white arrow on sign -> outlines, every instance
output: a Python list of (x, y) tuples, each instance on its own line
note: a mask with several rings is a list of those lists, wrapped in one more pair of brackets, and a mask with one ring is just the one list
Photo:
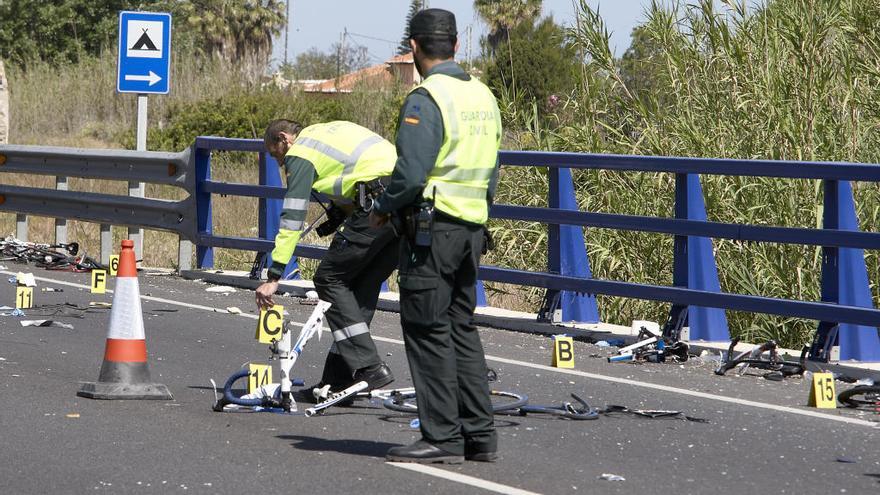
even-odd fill
[(127, 81), (148, 81), (150, 87), (163, 79), (152, 71), (149, 71), (148, 75), (134, 75), (126, 74), (124, 78)]

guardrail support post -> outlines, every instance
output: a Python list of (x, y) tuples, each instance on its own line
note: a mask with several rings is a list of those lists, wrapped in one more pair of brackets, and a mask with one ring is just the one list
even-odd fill
[[(273, 241), (279, 230), (280, 218), (283, 206), (283, 200), (277, 199), (269, 199), (261, 197), (259, 201), (259, 237), (265, 239)], [(280, 167), (276, 160), (267, 153), (263, 152), (259, 154), (259, 181), (260, 185), (283, 187), (280, 172)], [(292, 256), (282, 275), (282, 279), (300, 279), (297, 256)], [(265, 265), (268, 269), (272, 264), (271, 253), (265, 253)]]
[(178, 273), (181, 271), (187, 271), (192, 269), (192, 265), (193, 243), (180, 236), (178, 246)]
[[(592, 278), (590, 265), (586, 250), (584, 238), (584, 230), (581, 226), (567, 225), (559, 226), (559, 243), (560, 271), (562, 275), (584, 278)], [(563, 291), (561, 297), (562, 321), (570, 321), (586, 323), (599, 323), (599, 318), (597, 304), (594, 294), (585, 294)], [(559, 208), (575, 211), (579, 211), (571, 172), (570, 168), (561, 168), (558, 175)]]
[[(196, 148), (195, 164), (196, 186), (197, 232), (199, 234), (212, 235), (212, 203), (211, 194), (203, 190), (203, 184), (207, 181), (211, 179), (211, 150), (202, 148)], [(196, 260), (197, 268), (201, 269), (206, 268), (213, 268), (214, 264), (213, 247), (198, 245), (196, 252)]]
[(113, 253), (112, 242), (112, 226), (107, 224), (100, 224), (100, 262), (105, 265), (108, 265), (110, 261), (110, 257)]
[[(556, 224), (548, 224), (547, 257), (547, 272), (553, 274), (561, 274), (560, 249), (560, 226)], [(542, 306), (538, 314), (538, 322), (550, 322), (561, 321), (562, 317), (559, 306), (560, 296), (560, 291), (547, 288)], [(552, 167), (548, 168), (548, 208), (558, 209), (560, 205), (559, 186), (559, 168)]]
[(24, 214), (16, 214), (16, 238), (27, 243), (28, 239), (28, 216)]
[(488, 305), (484, 285), (482, 281), (478, 279), (475, 284), (476, 296), (476, 307), (485, 307)]
[[(705, 291), (720, 292), (720, 286), (711, 238), (676, 235), (674, 241), (673, 284), (676, 286)], [(690, 329), (689, 340), (730, 341), (726, 315), (723, 309), (689, 306), (688, 311), (687, 325)], [(705, 207), (699, 175), (677, 173), (676, 178), (675, 201), (675, 217), (693, 220), (707, 220)]]
[[(822, 301), (843, 305), (863, 307), (873, 307), (863, 249), (851, 248), (822, 247)], [(830, 356), (830, 349), (839, 342), (840, 349), (840, 360), (854, 360), (866, 362), (880, 361), (880, 335), (877, 328), (862, 325), (844, 324), (835, 327), (834, 322), (820, 322), (810, 358), (828, 362)], [(849, 181), (825, 180), (824, 187), (823, 229), (859, 230), (859, 223), (856, 215), (851, 185)]]
[[(63, 218), (55, 218), (55, 242), (56, 244), (68, 242), (67, 229), (67, 220)], [(67, 177), (56, 176), (56, 190), (68, 190), (68, 186)]]

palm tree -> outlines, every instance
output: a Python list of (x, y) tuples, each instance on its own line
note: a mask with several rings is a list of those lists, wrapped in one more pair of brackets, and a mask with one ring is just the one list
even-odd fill
[(283, 0), (192, 0), (192, 12), (187, 17), (187, 22), (201, 37), (202, 48), (211, 55), (227, 62), (264, 65), (268, 62), (272, 49), (272, 41), (274, 36), (279, 34), (284, 27), (286, 12)]
[(543, 0), (474, 0), (474, 9), (487, 24), (490, 30), (487, 36), (491, 55), (494, 55), (497, 45), (504, 40), (509, 40), (509, 31), (524, 22), (533, 21), (541, 12)]

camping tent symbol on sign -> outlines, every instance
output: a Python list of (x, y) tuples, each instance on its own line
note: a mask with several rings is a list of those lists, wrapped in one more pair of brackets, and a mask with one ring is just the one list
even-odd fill
[(140, 58), (162, 58), (163, 36), (163, 22), (133, 20), (128, 22), (126, 56)]

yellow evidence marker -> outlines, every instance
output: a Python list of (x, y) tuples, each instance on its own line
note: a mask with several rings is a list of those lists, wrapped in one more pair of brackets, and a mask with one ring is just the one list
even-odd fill
[(837, 407), (834, 378), (832, 373), (823, 372), (825, 373), (813, 373), (809, 396), (808, 405), (812, 407), (821, 408), (827, 408), (834, 409)]
[(119, 255), (111, 255), (109, 261), (110, 275), (116, 277), (119, 265)]
[(91, 270), (91, 294), (104, 294), (106, 289), (107, 275), (107, 270)]
[(272, 384), (272, 370), (271, 365), (264, 365), (249, 363), (248, 393), (255, 393), (261, 386), (270, 385)]
[(15, 307), (19, 309), (27, 309), (33, 307), (33, 287), (19, 286), (16, 289), (15, 303)]
[(261, 343), (271, 344), (273, 341), (280, 340), (283, 321), (283, 306), (279, 305), (275, 305), (268, 309), (261, 309), (256, 334), (256, 339)]
[(551, 366), (562, 368), (574, 368), (573, 338), (563, 335), (553, 335), (553, 352)]

